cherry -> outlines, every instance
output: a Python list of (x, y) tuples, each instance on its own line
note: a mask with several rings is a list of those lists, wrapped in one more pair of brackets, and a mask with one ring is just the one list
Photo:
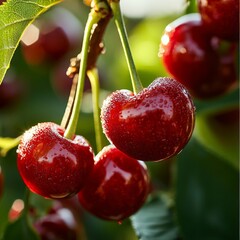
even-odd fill
[(84, 208), (97, 217), (107, 220), (121, 221), (136, 212), (143, 204), (149, 192), (149, 177), (146, 166), (143, 162), (138, 161), (126, 155), (113, 146), (110, 145), (103, 148), (98, 154), (95, 159), (94, 169), (87, 183), (83, 189), (78, 195), (80, 202)]
[(204, 28), (211, 34), (223, 39), (228, 40), (232, 40), (237, 41), (239, 38), (239, 0), (198, 0), (198, 9), (201, 15), (204, 24)]
[(3, 80), (3, 81), (0, 86), (0, 108), (8, 108), (16, 105), (22, 97), (23, 96), (25, 91), (24, 88), (25, 87), (22, 81), (14, 74), (10, 72), (8, 72)]
[(79, 22), (71, 13), (64, 9), (57, 9), (51, 13), (52, 15), (40, 20), (34, 25), (30, 25), (24, 35), (21, 42), (22, 52), (25, 59), (28, 64), (35, 65), (54, 63), (58, 61), (72, 51), (81, 44), (81, 26)]
[(52, 72), (50, 80), (54, 91), (58, 94), (64, 97), (68, 97), (69, 96), (73, 80), (73, 79), (68, 76), (67, 75), (66, 73), (69, 66), (69, 61), (66, 61), (66, 59), (63, 59), (63, 61), (61, 61), (55, 65), (55, 66), (52, 70)]
[(149, 87), (144, 89), (135, 95), (130, 90), (119, 90), (114, 92), (104, 100), (101, 113), (101, 117), (103, 130), (108, 139), (120, 150), (131, 157), (145, 161), (158, 161), (170, 158), (180, 152), (190, 139), (194, 126), (194, 115), (195, 109), (190, 96), (182, 84), (170, 78), (158, 78), (149, 85)]
[(24, 210), (24, 201), (21, 199), (15, 199), (8, 213), (8, 220), (11, 222), (15, 221), (20, 218), (20, 217), (22, 214)]
[(77, 135), (72, 138), (74, 139), (67, 139), (63, 137), (64, 131), (59, 125), (49, 122), (44, 122), (32, 127), (24, 133), (17, 150), (17, 163), (20, 174), (27, 187), (33, 192), (48, 198), (61, 198), (70, 197), (79, 192), (86, 182), (89, 175), (93, 167), (94, 161), (94, 156), (91, 148), (87, 141), (81, 136)]
[(229, 91), (236, 82), (237, 76), (235, 68), (235, 57), (233, 53), (221, 53), (220, 50), (221, 42), (207, 33), (199, 14), (196, 13), (183, 16), (169, 24), (166, 28), (160, 44), (160, 56), (162, 59), (165, 66), (170, 74), (178, 81), (184, 84), (191, 93), (193, 97), (201, 99), (206, 99), (219, 96)]
[[(50, 27), (48, 23), (43, 27), (48, 29), (46, 30), (41, 28), (41, 32), (39, 34), (38, 40), (29, 45), (23, 44), (22, 45), (22, 49), (24, 57), (27, 62), (27, 63), (35, 65), (41, 64), (47, 62), (53, 62), (59, 59), (65, 55), (68, 51), (70, 47), (70, 44), (68, 39), (64, 31), (61, 27), (57, 26), (54, 25)], [(56, 39), (58, 39), (61, 41), (56, 41)]]
[[(65, 59), (62, 61), (61, 61), (55, 65), (55, 66), (52, 70), (51, 78), (50, 80), (53, 88), (56, 93), (64, 97), (68, 97), (70, 92), (73, 80), (73, 77), (69, 77), (66, 73), (69, 66), (69, 61), (65, 61), (67, 60)], [(89, 80), (86, 76), (84, 86), (84, 91), (90, 90), (91, 89), (91, 85)]]
[(36, 230), (39, 235), (41, 240), (51, 240), (55, 239), (60, 240), (75, 240), (79, 239), (80, 231), (79, 225), (73, 213), (67, 208), (60, 208), (58, 209), (51, 209), (48, 214), (44, 216), (37, 220), (34, 224), (34, 226)]

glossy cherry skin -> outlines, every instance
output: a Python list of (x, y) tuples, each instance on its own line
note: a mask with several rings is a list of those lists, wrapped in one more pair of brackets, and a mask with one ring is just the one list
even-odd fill
[(225, 40), (236, 41), (239, 39), (239, 0), (198, 0), (197, 2), (199, 11), (203, 20), (204, 26), (209, 33)]
[[(169, 73), (178, 81), (185, 85), (193, 97), (200, 99), (207, 99), (219, 96), (229, 91), (236, 82), (236, 73), (235, 69), (234, 56), (231, 56), (220, 54), (219, 47), (220, 44), (219, 39), (215, 38), (208, 34), (203, 24), (199, 14), (196, 13), (183, 16), (171, 23), (167, 26), (161, 40), (159, 55)], [(225, 61), (227, 57), (229, 59)]]
[(65, 131), (59, 125), (49, 122), (45, 122), (34, 126), (24, 133), (17, 150), (17, 161), (18, 169), (23, 180), (29, 189), (33, 192), (41, 195), (46, 198), (53, 198), (53, 199), (70, 197), (79, 192), (86, 182), (92, 170), (94, 162), (94, 156), (91, 148), (87, 141), (82, 136), (76, 135), (71, 140), (63, 137)]
[(61, 208), (56, 210), (52, 210), (46, 215), (37, 220), (34, 224), (34, 226), (36, 230), (39, 235), (41, 240), (75, 240), (79, 239), (78, 237), (80, 230), (77, 222), (73, 213), (67, 208)]
[(179, 153), (184, 147), (190, 139), (194, 127), (195, 117), (195, 108), (190, 95), (182, 84), (170, 78), (158, 78), (142, 91), (135, 95), (130, 90), (119, 90), (112, 93), (103, 103), (101, 114), (101, 118), (103, 130), (109, 141), (126, 154), (134, 158), (145, 161), (158, 161), (167, 159)]
[(80, 202), (84, 208), (94, 215), (102, 219), (117, 221), (121, 221), (133, 214), (144, 204), (149, 192), (149, 177), (147, 169), (144, 163), (130, 157), (118, 150), (116, 147), (109, 145), (100, 151), (95, 159), (95, 164), (94, 169), (87, 183), (83, 189), (78, 195)]

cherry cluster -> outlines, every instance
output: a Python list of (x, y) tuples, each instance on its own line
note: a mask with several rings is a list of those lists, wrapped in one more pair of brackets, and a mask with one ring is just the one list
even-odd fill
[(204, 100), (220, 96), (228, 92), (237, 87), (237, 79), (238, 75), (236, 67), (239, 35), (239, 0), (233, 0), (224, 1), (214, 0), (208, 1), (202, 0), (197, 0), (198, 12), (185, 15), (174, 21), (167, 26), (161, 40), (159, 55), (169, 73), (178, 81), (184, 84), (191, 93), (193, 97)]
[(91, 147), (87, 140), (81, 136), (75, 135), (70, 139), (64, 137), (65, 129), (54, 123), (48, 122), (40, 123), (26, 131), (22, 137), (17, 152), (18, 156), (17, 160), (18, 168), (23, 180), (30, 190), (46, 198), (57, 199), (68, 198), (78, 194), (79, 200), (83, 207), (93, 214), (103, 219), (120, 221), (135, 213), (142, 205), (150, 192), (150, 178), (145, 161), (159, 161), (170, 158), (178, 154), (190, 139), (194, 125), (194, 115), (195, 109), (190, 96), (182, 84), (170, 78), (157, 78), (150, 86), (135, 94), (127, 90), (118, 90), (110, 95), (103, 103), (101, 117), (103, 129), (111, 144), (105, 147), (95, 156)]
[[(77, 196), (82, 207), (94, 215), (105, 220), (122, 221), (139, 210), (147, 198), (151, 190), (151, 182), (146, 162), (156, 162), (165, 161), (179, 154), (191, 138), (195, 122), (195, 108), (192, 98), (184, 85), (180, 82), (168, 77), (158, 77), (148, 86), (144, 88), (138, 80), (130, 54), (126, 59), (131, 62), (129, 70), (132, 77), (133, 91), (123, 89), (112, 92), (103, 102), (99, 116), (102, 130), (109, 142), (108, 146), (102, 146), (96, 155), (90, 143), (83, 136), (71, 133), (72, 126), (76, 123), (74, 107), (79, 104), (78, 91), (81, 91), (81, 81), (77, 83), (77, 89), (74, 96), (74, 104), (66, 125), (49, 122), (42, 122), (32, 127), (23, 133), (17, 151), (17, 164), (19, 172), (25, 184), (31, 191), (48, 199), (67, 199)], [(51, 34), (43, 31), (37, 41), (29, 47), (23, 45), (24, 52), (26, 59), (30, 59), (34, 49), (39, 49), (38, 61), (46, 62), (52, 39)], [(51, 216), (64, 226), (58, 211), (54, 211), (45, 219), (39, 220), (35, 225), (39, 232), (44, 232), (51, 224)], [(62, 45), (57, 47), (50, 56), (54, 59), (65, 53), (69, 44), (62, 34)], [(85, 39), (82, 51), (79, 78), (86, 75), (84, 60), (84, 53), (89, 49)], [(63, 30), (54, 27), (55, 31), (61, 36)], [(114, 17), (119, 16), (116, 12), (112, 7)], [(119, 3), (108, 1), (116, 7)], [(119, 26), (119, 21), (116, 17), (117, 26)], [(126, 40), (123, 45), (127, 44)]]
[(121, 90), (114, 92), (104, 101), (101, 114), (104, 130), (110, 141), (114, 144), (104, 147), (95, 157), (90, 144), (81, 136), (77, 135), (70, 139), (64, 138), (64, 130), (57, 124), (48, 122), (40, 123), (26, 131), (23, 135), (17, 151), (18, 155), (18, 169), (25, 183), (31, 191), (47, 198), (56, 199), (70, 197), (78, 194), (80, 203), (90, 212), (103, 219), (120, 221), (131, 215), (139, 209), (145, 201), (150, 189), (150, 180), (146, 165), (143, 161), (158, 161), (170, 158), (179, 153), (191, 137), (194, 125), (194, 106), (190, 97), (183, 85), (172, 79), (166, 78), (159, 78), (141, 92), (135, 95), (129, 91)]
[[(149, 178), (145, 164), (132, 158), (121, 152), (113, 146), (104, 147), (95, 158), (90, 144), (81, 136), (77, 135), (72, 139), (67, 139), (63, 137), (64, 131), (58, 124), (50, 123), (41, 123), (25, 132), (22, 138), (17, 151), (18, 155), (17, 163), (19, 171), (25, 183), (31, 191), (40, 195), (46, 198), (57, 199), (71, 197), (78, 193), (80, 202), (91, 212), (96, 215), (109, 220), (115, 220), (119, 221), (129, 216), (137, 210), (143, 203), (147, 196), (149, 189)], [(113, 199), (115, 195), (116, 200)]]

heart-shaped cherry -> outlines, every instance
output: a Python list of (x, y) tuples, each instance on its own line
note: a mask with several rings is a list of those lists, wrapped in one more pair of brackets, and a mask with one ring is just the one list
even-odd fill
[(191, 98), (184, 86), (178, 82), (170, 78), (158, 78), (147, 88), (135, 95), (130, 90), (119, 90), (112, 93), (103, 103), (101, 114), (101, 118), (103, 130), (110, 142), (114, 144), (117, 148), (126, 154), (134, 158), (145, 161), (158, 161), (169, 158), (179, 153), (190, 139), (194, 126), (195, 114), (195, 108)]
[(47, 198), (61, 198), (70, 197), (79, 192), (86, 182), (89, 175), (92, 170), (94, 162), (94, 155), (92, 149), (86, 140), (81, 136), (74, 136), (73, 139), (67, 139), (63, 137), (65, 131), (59, 125), (49, 122), (45, 122), (34, 126), (24, 133), (17, 150), (18, 155), (17, 162), (20, 174), (27, 187), (32, 191)]
[(87, 183), (83, 189), (78, 195), (80, 202), (84, 208), (97, 217), (107, 220), (121, 221), (136, 212), (143, 204), (149, 192), (149, 175), (145, 164), (128, 156), (113, 146), (109, 145), (101, 150), (96, 157), (93, 171)]

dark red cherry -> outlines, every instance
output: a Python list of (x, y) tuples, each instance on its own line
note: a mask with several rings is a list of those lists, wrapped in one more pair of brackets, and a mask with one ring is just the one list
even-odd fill
[(71, 13), (64, 9), (61, 8), (57, 8), (44, 18), (40, 20), (34, 24), (30, 25), (23, 35), (21, 43), (22, 50), (25, 60), (30, 64), (34, 65), (54, 63), (58, 61), (72, 51), (77, 47), (81, 45), (81, 34), (82, 30), (81, 25), (79, 22)]
[(225, 40), (232, 40), (237, 41), (239, 38), (239, 0), (198, 0), (198, 9), (201, 15), (203, 21), (204, 27), (209, 33)]
[(55, 65), (55, 66), (52, 70), (52, 72), (50, 80), (54, 91), (58, 94), (64, 97), (68, 97), (69, 96), (73, 80), (73, 79), (68, 76), (67, 75), (66, 73), (69, 66), (69, 61), (65, 59), (62, 60), (64, 61), (61, 61)]
[[(52, 62), (56, 61), (62, 57), (68, 52), (70, 48), (70, 44), (69, 39), (68, 39), (66, 34), (62, 28), (53, 24), (46, 24), (40, 29), (39, 30), (39, 35), (37, 40), (28, 45), (28, 43), (24, 44), (22, 44), (22, 49), (24, 57), (27, 62), (27, 63), (35, 65), (42, 64), (48, 62)], [(31, 25), (28, 31), (32, 30), (36, 26)]]
[(237, 77), (235, 67), (235, 59), (234, 54), (224, 54), (220, 53), (220, 43), (219, 39), (213, 37), (207, 33), (199, 14), (196, 13), (183, 16), (168, 25), (165, 29), (164, 35), (162, 37), (160, 47), (160, 56), (164, 65), (170, 74), (178, 81), (185, 85), (192, 95), (193, 97), (201, 99), (206, 99), (219, 96), (229, 91), (236, 82)]
[[(55, 66), (52, 70), (51, 81), (52, 86), (55, 92), (60, 95), (64, 97), (68, 97), (70, 92), (73, 80), (73, 77), (69, 77), (66, 73), (69, 66), (69, 61), (65, 59), (57, 64)], [(86, 76), (85, 78), (84, 87), (84, 91), (86, 91), (91, 89), (91, 85), (89, 80)]]
[(119, 90), (112, 93), (103, 103), (101, 115), (103, 130), (110, 142), (114, 144), (117, 148), (133, 158), (140, 159), (146, 161), (158, 161), (167, 159), (179, 153), (187, 143), (191, 137), (194, 126), (195, 113), (195, 109), (191, 98), (184, 86), (180, 83), (170, 78), (158, 78), (142, 91), (135, 95), (130, 91), (126, 90)]
[(79, 192), (86, 182), (89, 175), (93, 167), (94, 161), (94, 156), (91, 148), (87, 141), (83, 137), (78, 135), (73, 137), (73, 139), (67, 139), (63, 137), (65, 131), (59, 125), (49, 122), (45, 122), (34, 126), (24, 133), (17, 150), (18, 157), (17, 158), (17, 163), (20, 174), (27, 187), (33, 192), (48, 198), (61, 198), (70, 197)]
[(84, 208), (97, 217), (107, 220), (121, 221), (133, 214), (142, 206), (149, 193), (149, 175), (145, 164), (126, 155), (113, 146), (107, 146), (96, 156), (94, 169), (87, 183), (83, 189), (78, 195), (80, 202)]
[(74, 214), (67, 208), (60, 208), (56, 210), (52, 210), (46, 215), (37, 220), (34, 224), (34, 226), (36, 230), (39, 235), (41, 240), (75, 240), (79, 239), (80, 234), (81, 230), (78, 225), (79, 225), (75, 218)]
[(0, 85), (0, 108), (7, 108), (15, 106), (23, 96), (25, 91), (25, 87), (23, 83), (14, 73), (10, 72), (8, 72), (4, 78), (2, 83)]

